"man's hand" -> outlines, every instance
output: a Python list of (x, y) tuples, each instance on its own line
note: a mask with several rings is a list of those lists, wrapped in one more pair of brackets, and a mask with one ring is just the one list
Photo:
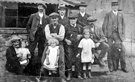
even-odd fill
[(80, 40), (82, 36), (83, 35), (77, 35), (77, 40)]
[(70, 40), (66, 39), (65, 40), (67, 44), (67, 45), (71, 45), (72, 42)]
[(99, 42), (95, 44), (96, 49), (98, 46), (99, 48), (100, 43)]
[(56, 37), (57, 35), (57, 33), (51, 33), (52, 38), (53, 37)]
[(80, 55), (79, 52), (76, 56), (77, 57), (81, 56)]

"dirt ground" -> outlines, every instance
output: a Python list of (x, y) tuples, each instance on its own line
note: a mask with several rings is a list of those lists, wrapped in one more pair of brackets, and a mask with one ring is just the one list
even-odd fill
[[(134, 63), (135, 58), (132, 57), (132, 58), (127, 57), (126, 60), (127, 64), (127, 68), (129, 71), (129, 73), (125, 73), (120, 70), (119, 70), (115, 72), (110, 74), (111, 75), (106, 75), (106, 73), (99, 71), (101, 70), (94, 72), (92, 72), (93, 77), (94, 78), (90, 79), (81, 80), (73, 78), (71, 81), (68, 82), (135, 82), (135, 61)], [(6, 59), (5, 58), (5, 52), (1, 52), (0, 55), (0, 82), (37, 82), (34, 76), (21, 76), (21, 75), (19, 76), (12, 74), (6, 71), (5, 72), (5, 67), (4, 67)], [(49, 78), (46, 78), (50, 80), (46, 82), (60, 82), (59, 79), (59, 78), (54, 77), (56, 78), (47, 77)], [(95, 68), (94, 68), (95, 70), (97, 69)]]
[[(98, 69), (98, 65), (97, 67), (93, 67), (93, 73), (92, 71), (93, 78), (91, 79), (86, 79), (82, 80), (73, 78), (71, 81), (68, 82), (135, 82), (135, 57), (128, 56), (130, 57), (126, 57), (127, 68), (129, 72), (130, 73), (125, 73), (120, 70), (119, 70), (108, 75), (99, 68)], [(5, 69), (5, 62), (6, 64), (5, 52), (6, 48), (5, 47), (2, 51), (1, 49), (0, 56), (0, 82), (37, 82), (36, 77), (34, 76), (28, 76), (22, 75), (24, 76), (20, 75), (18, 76), (8, 72)], [(54, 78), (52, 77), (44, 77), (48, 79), (48, 81), (46, 82), (60, 82), (59, 78), (55, 77)], [(44, 82), (46, 81), (41, 81)]]

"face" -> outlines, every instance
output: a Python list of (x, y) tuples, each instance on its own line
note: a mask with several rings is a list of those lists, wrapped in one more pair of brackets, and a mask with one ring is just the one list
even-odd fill
[(52, 16), (51, 19), (52, 24), (57, 24), (58, 22), (58, 17), (56, 16)]
[(65, 9), (60, 9), (59, 12), (60, 15), (63, 16), (65, 15), (66, 11)]
[(114, 11), (118, 11), (118, 6), (112, 6), (112, 10)]
[(56, 43), (54, 42), (50, 44), (52, 45), (50, 46), (55, 47), (56, 45)]
[(90, 36), (90, 33), (88, 32), (86, 33), (84, 33), (84, 36), (87, 40)]
[(79, 6), (80, 12), (85, 12), (86, 11), (86, 7), (81, 6), (80, 8)]
[(18, 40), (14, 41), (12, 43), (15, 48), (19, 48), (20, 46), (20, 41)]
[(77, 18), (73, 19), (70, 19), (70, 24), (76, 24), (77, 20)]
[(43, 12), (44, 8), (43, 5), (38, 5), (38, 8), (39, 12)]

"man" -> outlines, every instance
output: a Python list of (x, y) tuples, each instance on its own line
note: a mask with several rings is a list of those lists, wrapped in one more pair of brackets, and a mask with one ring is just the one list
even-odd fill
[[(38, 59), (37, 57), (38, 61), (36, 62), (38, 62), (37, 66), (36, 66), (38, 71), (39, 68), (40, 70), (41, 64), (41, 58), (43, 53), (45, 41), (44, 29), (46, 24), (49, 23), (49, 20), (45, 14), (44, 10), (45, 12), (45, 7), (47, 7), (43, 4), (38, 4), (37, 9), (38, 7), (38, 12), (31, 15), (28, 21), (26, 28), (29, 34), (30, 42), (29, 49), (32, 55), (32, 60), (34, 57), (34, 51), (38, 43)], [(35, 72), (35, 73), (39, 73), (37, 72), (39, 71)], [(33, 63), (33, 62), (34, 61), (30, 62)]]
[[(108, 65), (110, 72), (115, 71), (118, 69), (118, 66), (117, 67), (113, 67), (116, 66), (116, 65), (112, 65), (115, 64), (117, 63), (113, 63), (113, 59), (112, 61), (113, 56), (116, 55), (117, 55), (117, 56), (120, 60), (121, 68), (123, 72), (127, 72), (126, 68), (125, 55), (125, 49), (122, 42), (124, 41), (125, 37), (125, 25), (124, 21), (123, 14), (118, 11), (118, 2), (113, 2), (111, 3), (112, 9), (113, 10), (105, 15), (107, 16), (105, 16), (102, 28), (105, 35), (108, 41), (108, 43), (110, 47), (108, 55)], [(117, 47), (119, 51), (119, 53), (113, 51), (112, 49), (113, 47), (111, 46), (115, 46), (113, 44), (117, 45)], [(119, 63), (119, 62), (118, 60), (117, 65)], [(113, 54), (114, 52), (114, 55)]]
[(83, 27), (87, 25), (88, 25), (88, 23), (87, 18), (91, 16), (86, 13), (86, 9), (87, 5), (83, 2), (82, 1), (79, 7), (79, 11), (77, 19), (78, 19), (77, 23), (81, 25)]
[(23, 74), (23, 66), (19, 63), (21, 62), (19, 62), (21, 58), (17, 57), (18, 53), (17, 52), (19, 47), (20, 49), (21, 39), (22, 38), (17, 37), (19, 36), (14, 35), (10, 38), (12, 39), (10, 40), (12, 45), (7, 49), (6, 54), (6, 60), (7, 58), (6, 65), (5, 66), (8, 71), (13, 73), (21, 75), (19, 74)]
[(77, 20), (77, 16), (73, 15), (71, 15), (70, 14), (69, 19), (70, 24), (68, 24), (65, 26), (66, 32), (65, 37), (66, 47), (65, 45), (66, 49), (65, 47), (66, 51), (66, 63), (68, 75), (67, 81), (68, 80), (72, 79), (71, 78), (72, 69), (72, 65), (76, 65), (76, 69), (78, 69), (77, 72), (78, 76), (77, 74), (78, 78), (81, 78), (81, 71), (80, 73), (81, 69), (81, 65), (80, 64), (81, 62), (76, 60), (77, 51), (79, 42), (82, 36), (83, 30), (83, 29), (80, 25), (76, 24)]
[(105, 66), (105, 63), (103, 59), (105, 56), (108, 50), (109, 46), (107, 43), (107, 40), (103, 33), (102, 28), (98, 28), (94, 25), (93, 21), (94, 22), (98, 19), (95, 19), (91, 17), (90, 16), (87, 20), (89, 24), (90, 25), (85, 26), (84, 29), (87, 28), (89, 28), (90, 29), (91, 39), (95, 42), (96, 46), (95, 45), (96, 49), (94, 50), (98, 51), (96, 50), (101, 50), (100, 54), (96, 56), (98, 58), (99, 64), (101, 67)]
[(58, 10), (59, 14), (59, 18), (58, 22), (63, 25), (65, 26), (65, 25), (69, 23), (68, 17), (66, 17), (66, 9), (65, 5), (61, 5), (63, 4), (59, 5), (58, 9), (60, 10)]
[(65, 34), (65, 30), (64, 26), (58, 23), (58, 18), (59, 14), (54, 12), (49, 15), (49, 16), (51, 20), (51, 23), (46, 25), (45, 30), (45, 35), (47, 40), (48, 40), (53, 37), (54, 38), (56, 38), (59, 42), (60, 46), (59, 44), (60, 49), (59, 64), (59, 74), (61, 78), (61, 80), (62, 82), (66, 82), (65, 77), (65, 69), (64, 54), (63, 41)]

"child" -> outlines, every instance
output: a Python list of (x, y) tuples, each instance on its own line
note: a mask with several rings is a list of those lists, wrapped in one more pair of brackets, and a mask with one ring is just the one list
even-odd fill
[(79, 51), (80, 53), (78, 55), (82, 54), (81, 55), (81, 61), (83, 65), (83, 73), (85, 80), (87, 77), (92, 78), (91, 73), (91, 65), (94, 61), (94, 56), (92, 52), (92, 49), (95, 48), (95, 44), (90, 37), (90, 33), (89, 29), (84, 29), (84, 37), (80, 42), (78, 46), (79, 47)]
[(25, 39), (20, 37), (21, 39), (21, 48), (18, 48), (17, 53), (18, 54), (17, 57), (20, 57), (20, 63), (25, 69), (25, 66), (27, 66), (29, 62), (29, 60), (31, 57), (30, 52), (28, 48), (27, 47), (26, 49), (27, 45), (25, 42), (26, 40)]
[(58, 40), (54, 38), (52, 38), (48, 40), (48, 44), (49, 44), (48, 48), (46, 52), (46, 57), (43, 64), (43, 67), (49, 70), (49, 75), (53, 74), (51, 73), (56, 73), (56, 71), (58, 67), (58, 63), (59, 55), (60, 53), (58, 44), (59, 44)]

